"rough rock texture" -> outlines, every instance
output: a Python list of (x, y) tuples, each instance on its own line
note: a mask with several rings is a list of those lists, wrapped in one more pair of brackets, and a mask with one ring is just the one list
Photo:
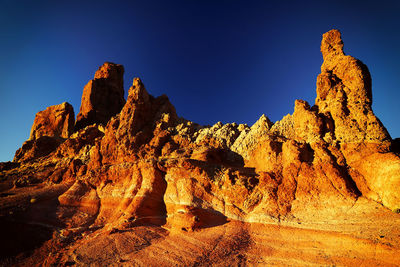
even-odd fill
[(17, 150), (14, 157), (13, 162), (22, 162), (36, 159), (47, 155), (52, 152), (56, 150), (57, 148), (64, 140), (56, 137), (42, 136), (37, 139), (33, 140), (28, 140), (23, 143), (22, 147)]
[(123, 84), (123, 79), (124, 69), (122, 65), (106, 62), (97, 70), (93, 80), (89, 81), (87, 85), (84, 87), (81, 104), (80, 111), (77, 116), (75, 129), (78, 130), (95, 123), (99, 123), (106, 124), (110, 118), (120, 112), (125, 103)]
[(347, 143), (372, 142), (383, 142), (391, 140), (390, 136), (379, 120), (372, 112), (372, 87), (371, 77), (367, 67), (360, 61), (350, 56), (344, 54), (340, 32), (336, 30), (331, 30), (323, 35), (323, 39), (321, 45), (321, 50), (324, 60), (321, 69), (321, 73), (317, 79), (317, 97), (315, 102), (319, 109), (319, 113), (332, 116), (335, 126), (335, 135), (337, 140)]
[[(44, 136), (26, 142), (16, 154), (16, 164), (4, 164), (0, 172), (0, 188), (7, 198), (0, 210), (4, 214), (28, 203), (40, 202), (47, 215), (43, 219), (35, 217), (38, 225), (55, 225), (57, 230), (23, 264), (30, 265), (36, 258), (48, 265), (156, 265), (162, 263), (169, 265), (363, 265), (398, 265), (400, 222), (400, 163), (398, 140), (394, 142), (372, 111), (371, 77), (366, 66), (343, 52), (343, 44), (339, 31), (333, 30), (323, 35), (321, 46), (324, 62), (317, 80), (317, 98), (313, 106), (302, 100), (295, 100), (293, 112), (274, 124), (264, 115), (253, 125), (219, 122), (212, 126), (202, 126), (178, 117), (174, 107), (165, 95), (152, 97), (138, 77), (134, 79), (124, 105), (122, 83), (123, 66), (106, 63), (96, 72), (95, 78), (84, 89), (81, 109), (76, 125), (78, 130), (65, 140)], [(8, 224), (17, 217), (24, 226), (32, 223), (33, 206), (28, 212), (9, 219)], [(5, 248), (15, 255), (19, 250), (12, 247)]]
[(74, 111), (72, 106), (69, 103), (65, 102), (62, 104), (51, 106), (42, 111), (41, 111), (36, 114), (34, 122), (31, 129), (30, 138), (23, 144), (21, 148), (17, 150), (13, 162), (19, 162), (26, 161), (45, 156), (52, 152), (66, 139), (71, 135), (74, 129)]
[(316, 102), (319, 112), (326, 121), (332, 121), (328, 124), (333, 125), (334, 131), (327, 130), (326, 134), (334, 135), (334, 140), (339, 142), (347, 163), (351, 169), (350, 174), (363, 194), (393, 209), (400, 208), (400, 195), (398, 189), (400, 185), (400, 160), (398, 156), (390, 151), (391, 138), (386, 129), (372, 111), (372, 98), (371, 77), (367, 67), (360, 61), (343, 53), (343, 44), (339, 30), (332, 30), (323, 35), (321, 46), (324, 62), (321, 67), (321, 73), (317, 79), (317, 95)]
[(74, 121), (75, 117), (73, 107), (69, 103), (65, 102), (61, 104), (49, 107), (44, 110), (37, 113), (34, 122), (32, 126), (29, 140), (34, 140), (39, 138), (43, 136), (58, 137), (67, 138), (72, 134), (74, 127)]

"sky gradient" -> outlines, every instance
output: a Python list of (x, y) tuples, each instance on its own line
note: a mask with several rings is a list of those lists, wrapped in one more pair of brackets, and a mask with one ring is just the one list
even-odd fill
[(320, 44), (323, 33), (335, 28), (342, 32), (345, 53), (361, 60), (367, 65), (372, 75), (373, 97), (373, 110), (386, 127), (393, 138), (400, 137), (400, 126), (398, 122), (400, 111), (399, 99), (400, 55), (400, 1), (190, 1), (24, 1), (0, 0), (0, 118), (1, 122), (0, 141), (0, 161), (12, 160), (15, 152), (28, 137), (36, 113), (46, 107), (68, 101), (78, 115), (83, 87), (93, 76), (98, 67), (108, 60), (125, 66), (124, 82), (126, 95), (134, 77), (140, 77), (151, 95), (166, 94), (176, 108), (178, 115), (201, 124), (213, 124), (219, 121), (253, 124), (263, 113), (273, 121), (279, 120), (285, 115), (293, 112), (295, 99), (303, 99), (313, 105), (316, 95), (316, 79), (322, 63)]

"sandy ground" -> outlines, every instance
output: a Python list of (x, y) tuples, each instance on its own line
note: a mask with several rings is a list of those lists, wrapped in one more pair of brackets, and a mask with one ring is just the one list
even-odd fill
[(211, 265), (224, 266), (251, 266), (258, 265), (269, 266), (273, 265), (282, 266), (394, 266), (400, 265), (400, 249), (399, 244), (388, 243), (369, 240), (334, 231), (311, 230), (278, 225), (249, 224), (235, 221), (231, 221), (223, 225), (192, 232), (172, 233), (160, 227), (138, 227), (134, 229), (109, 234), (95, 233), (82, 239), (71, 247), (67, 253), (68, 262), (73, 262), (79, 265), (92, 264), (96, 265), (149, 266), (207, 266)]
[[(0, 201), (0, 225), (1, 243), (0, 262), (2, 266), (53, 266), (88, 266), (274, 266), (400, 266), (400, 215), (392, 212), (373, 202), (360, 198), (351, 210), (344, 214), (330, 218), (323, 214), (313, 213), (306, 214), (301, 218), (275, 224), (248, 223), (230, 220), (223, 224), (207, 228), (197, 229), (191, 232), (169, 229), (165, 226), (144, 225), (126, 229), (118, 229), (107, 226), (103, 228), (94, 228), (81, 223), (91, 217), (83, 213), (58, 207), (57, 196), (67, 189), (62, 186), (49, 187), (34, 186), (23, 189), (14, 189), (3, 195)], [(38, 199), (31, 203), (32, 198)]]

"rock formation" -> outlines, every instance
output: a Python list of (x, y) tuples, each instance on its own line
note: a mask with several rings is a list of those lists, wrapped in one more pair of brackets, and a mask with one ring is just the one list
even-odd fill
[[(302, 100), (295, 100), (293, 114), (286, 115), (281, 121), (273, 123), (264, 115), (251, 127), (245, 124), (219, 122), (212, 126), (202, 126), (178, 117), (174, 107), (165, 95), (154, 97), (150, 95), (139, 78), (134, 78), (126, 103), (123, 97), (123, 66), (105, 62), (96, 73), (94, 78), (84, 88), (81, 108), (76, 121), (75, 133), (71, 134), (71, 114), (52, 107), (37, 114), (30, 139), (17, 152), (14, 161), (23, 164), (7, 165), (0, 174), (10, 180), (25, 177), (37, 183), (45, 182), (65, 191), (59, 193), (58, 218), (68, 221), (66, 230), (71, 236), (71, 229), (102, 229), (92, 240), (104, 231), (115, 234), (149, 224), (163, 227), (172, 233), (199, 231), (223, 225), (232, 220), (256, 225), (269, 223), (322, 225), (351, 214), (375, 214), (376, 209), (394, 222), (400, 221), (396, 214), (388, 212), (380, 204), (396, 212), (400, 211), (400, 159), (396, 145), (382, 124), (372, 111), (372, 83), (368, 68), (360, 61), (344, 54), (340, 31), (332, 30), (323, 35), (321, 50), (324, 60), (317, 81), (317, 97), (313, 106)], [(58, 262), (65, 263), (86, 253), (77, 246), (72, 246)], [(82, 264), (94, 263), (96, 260), (82, 260)], [(34, 182), (17, 182), (22, 187)], [(66, 103), (62, 110), (69, 110)]]
[(343, 53), (343, 43), (341, 39), (340, 32), (336, 30), (332, 30), (324, 35), (321, 45), (321, 51), (325, 62), (321, 65), (321, 73), (317, 79), (317, 97), (315, 103), (318, 107), (320, 113), (331, 117), (335, 123), (334, 133), (337, 140), (343, 143), (359, 143), (363, 142), (388, 143), (391, 139), (388, 133), (379, 120), (372, 112), (372, 87), (371, 77), (367, 67), (360, 61)]
[(391, 138), (387, 131), (380, 121), (374, 114), (371, 107), (372, 101), (371, 77), (367, 67), (360, 61), (343, 53), (343, 44), (339, 30), (333, 30), (324, 34), (321, 46), (324, 62), (321, 67), (321, 73), (317, 79), (317, 93), (316, 104), (321, 115), (331, 121), (330, 125), (334, 125), (334, 130), (331, 134), (340, 145), (343, 154), (350, 169), (350, 174), (363, 195), (382, 203), (389, 208), (396, 209), (400, 207), (400, 197), (398, 189), (400, 185), (400, 160), (398, 156), (390, 151)]
[(125, 103), (123, 84), (123, 79), (124, 69), (122, 65), (106, 62), (97, 70), (93, 80), (89, 81), (87, 85), (84, 87), (81, 104), (80, 111), (77, 116), (75, 129), (78, 130), (95, 123), (99, 123), (106, 124), (110, 118), (120, 112)]
[(67, 138), (73, 133), (74, 127), (75, 116), (73, 108), (69, 103), (65, 102), (61, 104), (49, 107), (44, 110), (37, 113), (34, 122), (32, 126), (29, 140), (34, 140), (39, 138), (43, 136), (58, 137)]
[(23, 144), (21, 148), (16, 151), (14, 159), (14, 162), (31, 160), (37, 158), (48, 155), (51, 151), (52, 152), (61, 144), (63, 140), (68, 138), (72, 133), (74, 129), (74, 123), (75, 117), (73, 108), (69, 103), (65, 102), (64, 103), (46, 108), (46, 109), (37, 113), (31, 129), (30, 138)]

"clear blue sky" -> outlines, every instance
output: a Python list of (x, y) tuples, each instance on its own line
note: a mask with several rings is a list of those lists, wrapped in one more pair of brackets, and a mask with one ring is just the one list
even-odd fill
[(319, 73), (322, 59), (319, 49), (322, 34), (333, 28), (341, 30), (345, 46), (345, 52), (361, 60), (368, 66), (373, 78), (374, 111), (388, 129), (393, 138), (400, 137), (399, 115), (400, 41), (400, 1), (394, 1), (217, 1), (39, 1), (0, 0), (0, 161), (12, 160), (15, 151), (28, 137), (36, 112), (65, 101), (73, 104), (76, 115), (79, 111), (82, 90), (99, 66), (106, 61), (123, 64), (125, 68), (125, 92), (135, 76), (141, 77), (149, 92), (155, 96), (167, 94), (181, 116), (202, 124), (213, 124), (218, 121), (253, 124), (264, 112), (272, 121), (280, 120), (284, 115), (293, 112), (295, 99), (303, 99), (314, 104), (316, 78)]

